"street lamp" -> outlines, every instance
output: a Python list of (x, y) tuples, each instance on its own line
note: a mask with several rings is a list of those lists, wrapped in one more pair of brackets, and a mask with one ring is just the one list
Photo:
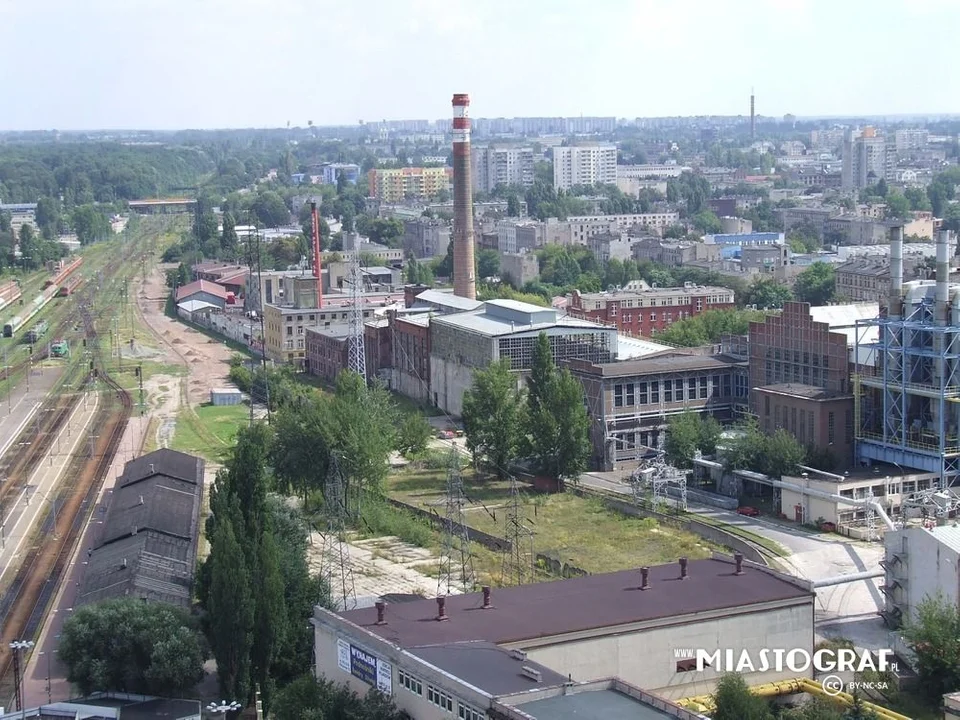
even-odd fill
[(34, 646), (35, 642), (31, 641), (16, 640), (9, 643), (13, 658), (15, 682), (15, 694), (17, 709), (25, 713), (25, 709), (23, 700), (22, 677), (22, 672), (20, 659), (21, 651), (27, 651)]
[(215, 715), (222, 714), (226, 715), (232, 712), (235, 712), (241, 708), (241, 704), (239, 702), (235, 701), (228, 703), (225, 700), (220, 703), (211, 702), (206, 708), (208, 712)]

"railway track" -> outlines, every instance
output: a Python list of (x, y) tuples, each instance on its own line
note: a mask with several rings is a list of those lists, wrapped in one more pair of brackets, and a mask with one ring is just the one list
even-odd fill
[[(76, 454), (68, 466), (56, 494), (58, 509), (55, 514), (51, 508), (34, 534), (32, 542), (11, 584), (0, 601), (0, 704), (13, 695), (15, 688), (11, 675), (12, 661), (9, 643), (15, 640), (35, 639), (42, 628), (57, 590), (66, 576), (70, 562), (92, 512), (103, 481), (116, 455), (133, 409), (131, 395), (110, 376), (98, 342), (97, 317), (109, 309), (101, 306), (100, 313), (94, 314), (91, 303), (77, 297), (76, 307), (63, 322), (81, 321), (91, 354), (90, 367), (74, 366), (88, 373), (85, 383), (93, 380), (105, 384), (106, 391), (90, 426), (99, 432), (91, 454)], [(36, 449), (31, 451), (31, 462), (41, 461), (52, 440), (52, 432), (47, 432), (48, 443), (38, 437)], [(68, 403), (63, 403), (52, 422), (62, 422), (69, 414)], [(12, 493), (16, 484), (10, 482), (3, 492)], [(17, 477), (29, 477), (22, 468)], [(119, 259), (107, 266), (118, 266), (123, 260)]]

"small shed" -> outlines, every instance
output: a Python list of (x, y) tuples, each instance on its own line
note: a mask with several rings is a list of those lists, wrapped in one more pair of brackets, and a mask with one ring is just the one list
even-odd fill
[(210, 401), (212, 405), (218, 406), (239, 405), (242, 401), (242, 394), (240, 390), (228, 388), (210, 389)]

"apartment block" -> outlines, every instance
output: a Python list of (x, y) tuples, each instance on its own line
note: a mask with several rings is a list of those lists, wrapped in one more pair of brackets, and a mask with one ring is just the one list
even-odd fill
[(733, 309), (735, 300), (734, 292), (728, 288), (704, 286), (687, 283), (684, 287), (666, 288), (655, 288), (643, 290), (590, 293), (573, 292), (567, 309), (570, 316), (598, 322), (605, 325), (617, 327), (621, 332), (636, 336), (650, 336), (659, 331), (667, 328), (674, 322), (698, 315), (708, 310)]
[(658, 231), (675, 224), (679, 221), (679, 212), (659, 212), (657, 213), (645, 213), (614, 215), (601, 215), (571, 216), (566, 219), (570, 229), (570, 241), (575, 244), (587, 244), (588, 239), (593, 235), (614, 230), (627, 230), (639, 234), (643, 228), (654, 231)]
[(876, 184), (881, 178), (891, 182), (895, 179), (896, 161), (896, 147), (892, 139), (878, 134), (874, 128), (866, 127), (858, 134), (850, 129), (846, 133), (843, 140), (841, 180), (842, 187), (848, 189), (860, 189)]
[(534, 159), (532, 147), (473, 146), (472, 153), (473, 191), (490, 192), (499, 185), (514, 185), (527, 186), (532, 185), (534, 178)]
[(617, 147), (611, 144), (581, 145), (580, 146), (554, 147), (553, 153), (554, 188), (567, 190), (576, 185), (617, 184)]
[(891, 275), (889, 263), (886, 259), (866, 258), (855, 258), (835, 267), (835, 281), (836, 295), (846, 300), (856, 302), (886, 302), (889, 296)]
[(408, 198), (432, 198), (444, 190), (449, 191), (452, 178), (452, 169), (443, 167), (407, 167), (390, 169), (371, 169), (368, 173), (369, 190), (372, 196), (382, 202), (398, 202)]

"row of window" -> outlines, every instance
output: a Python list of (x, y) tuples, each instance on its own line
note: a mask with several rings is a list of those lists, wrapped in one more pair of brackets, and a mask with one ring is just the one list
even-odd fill
[[(454, 713), (454, 697), (430, 684), (426, 684), (427, 691), (426, 696), (428, 701), (437, 707), (450, 713)], [(398, 668), (398, 681), (401, 686), (413, 694), (422, 697), (423, 695), (424, 682), (415, 676)], [(457, 715), (460, 720), (486, 720), (486, 713), (457, 700)]]
[[(712, 383), (708, 383), (709, 377), (705, 376), (682, 379), (618, 384), (614, 385), (614, 406), (618, 408), (661, 403), (661, 397), (665, 403), (679, 402), (717, 397), (733, 397), (733, 382), (730, 374), (712, 375)], [(738, 397), (741, 383), (737, 383)]]

